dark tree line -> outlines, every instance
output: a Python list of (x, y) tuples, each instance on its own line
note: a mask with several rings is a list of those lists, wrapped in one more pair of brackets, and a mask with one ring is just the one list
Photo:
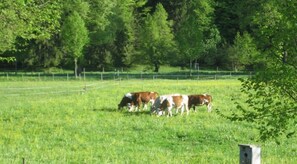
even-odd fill
[[(22, 69), (35, 69), (55, 67), (61, 67), (71, 69), (82, 67), (91, 68), (95, 70), (107, 70), (133, 66), (135, 64), (144, 64), (150, 66), (156, 73), (162, 64), (185, 67), (192, 66), (194, 61), (207, 66), (219, 66), (228, 69), (244, 69), (253, 67), (254, 61), (246, 61), (236, 49), (227, 50), (233, 46), (236, 34), (241, 41), (243, 37), (252, 37), (249, 33), (253, 32), (247, 24), (239, 18), (244, 17), (246, 13), (238, 8), (245, 2), (233, 0), (218, 1), (214, 0), (175, 0), (171, 1), (159, 0), (126, 0), (122, 1), (112, 0), (59, 0), (55, 1), (39, 0), (25, 0), (11, 1), (5, 0), (0, 3), (1, 13), (1, 41), (0, 52), (2, 59), (1, 66), (14, 67), (15, 62)], [(17, 61), (8, 65), (4, 57), (14, 57)], [(242, 40), (239, 44), (246, 44)]]

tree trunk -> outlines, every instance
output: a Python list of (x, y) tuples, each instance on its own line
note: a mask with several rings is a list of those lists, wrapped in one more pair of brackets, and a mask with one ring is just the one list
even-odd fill
[(190, 68), (190, 76), (192, 76), (192, 62), (190, 58), (189, 62)]
[(160, 67), (158, 63), (155, 63), (154, 65), (155, 67), (154, 72), (159, 72), (159, 69)]
[(76, 79), (78, 76), (78, 72), (76, 71), (78, 71), (77, 58), (75, 58), (74, 60), (75, 68), (74, 70), (75, 76)]

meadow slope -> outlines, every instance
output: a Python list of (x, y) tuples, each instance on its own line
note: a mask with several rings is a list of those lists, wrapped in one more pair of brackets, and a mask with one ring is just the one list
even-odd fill
[[(126, 81), (50, 81), (0, 82), (0, 163), (20, 163), (24, 160), (28, 163), (239, 163), (239, 149), (238, 144), (255, 144), (261, 146), (262, 154), (262, 163), (293, 163), (297, 161), (297, 138), (283, 139), (280, 145), (270, 142), (263, 142), (257, 141), (257, 132), (254, 125), (242, 122), (232, 122), (219, 116), (215, 111), (219, 110), (226, 115), (236, 108), (231, 99), (237, 99), (245, 101), (240, 91), (240, 82), (236, 80), (207, 80), (203, 81), (193, 80), (128, 80)], [(213, 111), (209, 114), (205, 106), (199, 107), (195, 114), (192, 110), (189, 116), (174, 115), (172, 118), (151, 116), (149, 111), (131, 112), (117, 110), (117, 105), (125, 93), (132, 91), (156, 91), (161, 94), (178, 93), (186, 94), (207, 93), (213, 95)]]

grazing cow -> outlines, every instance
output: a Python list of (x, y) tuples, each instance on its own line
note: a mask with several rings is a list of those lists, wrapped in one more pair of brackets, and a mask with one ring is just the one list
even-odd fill
[(172, 95), (162, 95), (158, 97), (157, 97), (154, 103), (152, 104), (151, 109), (151, 113), (157, 113), (157, 115), (160, 110), (160, 107), (163, 101), (167, 98), (171, 96), (174, 96)]
[(131, 93), (126, 93), (123, 97), (121, 101), (118, 105), (118, 109), (121, 109), (126, 106), (129, 108), (130, 108), (130, 106), (132, 103), (132, 98), (133, 94)]
[(127, 106), (129, 109), (129, 111), (132, 111), (135, 106), (137, 110), (142, 104), (143, 102), (144, 109), (147, 109), (147, 105), (150, 101), (153, 104), (155, 100), (158, 96), (158, 93), (156, 92), (132, 92), (130, 93), (125, 94), (121, 101), (119, 105), (118, 104), (119, 109), (124, 108), (122, 107)]
[(167, 109), (168, 116), (172, 116), (172, 108), (175, 107), (177, 111), (177, 113), (180, 108), (181, 110), (181, 114), (183, 114), (185, 108), (187, 112), (187, 114), (189, 114), (188, 105), (188, 96), (186, 95), (177, 94), (174, 94), (170, 95), (165, 95), (158, 97), (152, 107), (152, 113), (156, 112), (158, 115), (159, 116), (163, 114)]
[(195, 106), (202, 105), (206, 105), (208, 109), (208, 112), (211, 112), (212, 104), (212, 96), (207, 94), (204, 94), (200, 95), (188, 95), (188, 102), (189, 110), (192, 106), (194, 109), (194, 111), (196, 111), (195, 108)]

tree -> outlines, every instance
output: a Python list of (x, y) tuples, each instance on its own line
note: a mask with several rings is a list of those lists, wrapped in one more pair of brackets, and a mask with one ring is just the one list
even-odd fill
[(297, 60), (297, 45), (296, 41), (297, 29), (296, 27), (297, 17), (295, 17), (297, 10), (297, 4), (293, 1), (271, 0), (273, 1), (261, 1), (260, 7), (254, 14), (254, 18), (252, 23), (258, 27), (254, 31), (258, 45), (266, 59), (266, 64), (264, 69), (251, 78), (246, 79), (242, 79), (242, 92), (246, 94), (247, 100), (243, 103), (236, 102), (238, 111), (233, 113), (229, 118), (233, 120), (246, 121), (254, 123), (258, 128), (260, 135), (260, 139), (265, 140), (272, 139), (276, 139), (280, 137), (291, 137), (296, 133), (297, 115), (297, 85), (296, 81), (297, 77), (297, 68), (296, 64)]
[[(48, 2), (31, 0), (26, 1), (22, 0), (14, 1), (5, 0), (0, 3), (0, 29), (1, 27), (0, 35), (1, 39), (0, 44), (0, 53), (7, 51), (16, 50), (16, 43), (18, 42), (17, 38), (21, 38), (22, 42), (26, 41), (30, 42), (30, 40), (44, 41), (50, 39), (52, 35), (57, 33), (60, 26), (59, 22), (61, 13), (61, 2), (60, 0)], [(22, 46), (26, 44), (25, 42)]]
[(168, 17), (167, 13), (163, 7), (162, 4), (158, 4), (155, 11), (152, 15), (148, 14), (144, 21), (143, 30), (142, 28), (141, 37), (141, 47), (143, 50), (145, 54), (144, 56), (144, 60), (147, 60), (149, 63), (154, 65), (154, 71), (157, 72), (159, 71), (160, 64), (164, 63), (164, 62), (168, 61), (169, 55), (174, 51), (175, 47), (174, 36), (172, 32), (172, 24), (169, 20), (168, 22)]
[(0, 29), (1, 27), (0, 33), (0, 37), (2, 38), (0, 41), (0, 53), (3, 52), (5, 52), (7, 50), (11, 50), (14, 45), (16, 37), (21, 31), (19, 30), (23, 28), (23, 22), (19, 21), (18, 16), (16, 9), (19, 9), (21, 4), (19, 3), (14, 3), (11, 1), (5, 1), (0, 3), (0, 7), (1, 11), (0, 16)]
[(114, 28), (112, 27), (110, 18), (115, 14), (113, 11), (117, 1), (113, 0), (89, 0), (90, 7), (90, 11), (86, 20), (86, 24), (88, 28), (89, 32), (90, 41), (88, 47), (86, 47), (86, 52), (85, 56), (86, 60), (90, 66), (103, 69), (112, 63), (109, 59), (111, 47), (111, 44), (114, 40)]
[(25, 67), (34, 69), (39, 68), (46, 68), (59, 66), (64, 57), (65, 57), (61, 50), (59, 46), (61, 42), (59, 36), (59, 34), (53, 34), (50, 39), (41, 40), (35, 39), (26, 40), (22, 39), (22, 41), (19, 37), (18, 41), (17, 48), (22, 51), (16, 52), (14, 53), (18, 61), (23, 63), (22, 66), (26, 66)]
[(89, 40), (88, 35), (88, 31), (85, 25), (84, 21), (79, 14), (75, 11), (69, 15), (66, 19), (62, 28), (62, 43), (64, 48), (67, 53), (71, 54), (72, 57), (74, 61), (75, 67), (74, 71), (75, 73), (76, 79), (78, 75), (78, 59), (82, 57), (83, 53), (83, 49), (86, 44), (87, 44)]
[(135, 12), (137, 8), (142, 7), (143, 3), (140, 2), (142, 1), (136, 2), (133, 0), (122, 0), (121, 2), (117, 2), (116, 6), (112, 9), (113, 13), (109, 20), (111, 22), (108, 28), (112, 29), (112, 32), (111, 32), (114, 37), (112, 44), (114, 48), (112, 50), (112, 55), (113, 65), (118, 68), (127, 66), (132, 64), (133, 59), (134, 55), (136, 52), (135, 47), (135, 43), (137, 28), (137, 15)]
[(239, 69), (253, 65), (255, 65), (258, 60), (259, 62), (259, 53), (255, 44), (251, 36), (246, 32), (244, 32), (241, 36), (238, 32), (235, 38), (234, 44), (228, 49), (230, 61), (231, 61), (233, 70), (237, 71)]
[(181, 7), (176, 11), (180, 14), (175, 15), (180, 15), (175, 25), (176, 36), (180, 53), (181, 54), (180, 59), (183, 60), (190, 61), (190, 65), (194, 59), (201, 59), (202, 55), (208, 53), (211, 49), (215, 49), (217, 44), (220, 40), (219, 32), (213, 22), (214, 9), (213, 7), (212, 0), (184, 0)]
[(237, 10), (239, 5), (239, 4), (243, 4), (243, 2), (238, 0), (215, 0), (215, 6), (214, 15), (215, 13), (214, 21), (216, 25), (220, 32), (221, 36), (228, 44), (233, 43), (234, 37), (235, 39), (236, 33), (240, 30), (239, 19), (239, 11)]

